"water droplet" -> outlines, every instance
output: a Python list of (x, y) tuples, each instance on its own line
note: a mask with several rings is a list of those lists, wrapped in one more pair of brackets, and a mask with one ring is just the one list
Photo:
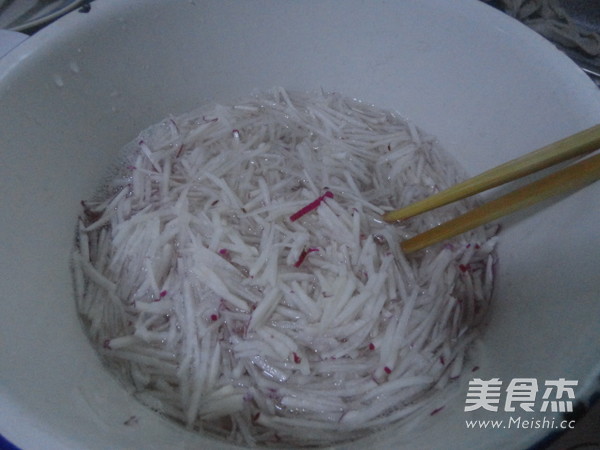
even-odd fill
[(53, 77), (53, 80), (56, 86), (61, 87), (65, 86), (64, 85), (64, 82), (61, 76), (57, 74), (56, 73)]
[(80, 69), (78, 65), (75, 61), (71, 61), (69, 65), (70, 70), (74, 73), (79, 73), (80, 71)]

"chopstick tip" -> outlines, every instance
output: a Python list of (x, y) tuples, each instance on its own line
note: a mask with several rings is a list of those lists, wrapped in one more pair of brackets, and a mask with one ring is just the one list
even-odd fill
[(401, 210), (393, 210), (395, 211), (390, 211), (382, 215), (382, 220), (388, 223), (392, 223), (397, 222), (403, 220), (407, 218), (405, 215), (401, 214)]

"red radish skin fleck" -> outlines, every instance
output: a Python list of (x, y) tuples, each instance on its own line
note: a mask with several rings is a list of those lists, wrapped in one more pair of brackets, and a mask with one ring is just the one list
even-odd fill
[(317, 248), (311, 248), (307, 249), (303, 249), (298, 259), (294, 264), (294, 267), (298, 268), (304, 261), (308, 255), (309, 253), (319, 251), (319, 249)]
[(301, 357), (295, 352), (293, 352), (293, 357), (294, 363), (299, 364), (301, 363)]
[(387, 374), (391, 374), (392, 372), (392, 370), (387, 366), (384, 367), (384, 372)]
[(430, 414), (432, 416), (438, 413), (445, 408), (444, 407), (444, 406), (437, 408), (433, 410)]
[(374, 349), (375, 351), (375, 345), (373, 343), (369, 343), (369, 350), (373, 351)]
[(125, 421), (122, 423), (126, 426), (129, 426), (136, 425), (139, 423), (139, 419), (135, 415), (131, 416)]
[(315, 200), (302, 208), (295, 213), (290, 216), (290, 220), (293, 222), (301, 218), (301, 217), (318, 208), (319, 205), (327, 198), (333, 198), (334, 196), (332, 192), (326, 191), (323, 195), (319, 197)]

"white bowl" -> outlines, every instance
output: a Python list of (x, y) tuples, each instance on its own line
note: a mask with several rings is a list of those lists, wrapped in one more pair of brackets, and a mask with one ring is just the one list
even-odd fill
[[(300, 90), (329, 89), (398, 111), (432, 134), (473, 174), (600, 121), (600, 93), (590, 80), (551, 45), (516, 22), (474, 0), (404, 2), (327, 0), (318, 2), (245, 1), (217, 0), (142, 1), (96, 0), (88, 13), (72, 12), (29, 39), (0, 60), (0, 236), (2, 253), (0, 259), (0, 433), (20, 447), (53, 449), (158, 448), (224, 448), (228, 445), (186, 432), (132, 400), (105, 371), (83, 333), (75, 311), (68, 263), (80, 200), (92, 195), (119, 149), (144, 128), (169, 115), (188, 111), (209, 100), (224, 101), (277, 85)], [(575, 400), (586, 400), (597, 380), (600, 345), (600, 300), (599, 207), (600, 185), (593, 185), (571, 196), (503, 220), (494, 306), (481, 348), (483, 359), (475, 376), (485, 379), (535, 378), (539, 382), (560, 378), (579, 381)], [(347, 447), (440, 448), (523, 448), (548, 435), (549, 429), (466, 429), (465, 420), (477, 418), (508, 419), (509, 412), (465, 411), (466, 381), (452, 404), (432, 417), (426, 433), (406, 437), (390, 429)], [(134, 427), (122, 424), (133, 415), (139, 419)]]

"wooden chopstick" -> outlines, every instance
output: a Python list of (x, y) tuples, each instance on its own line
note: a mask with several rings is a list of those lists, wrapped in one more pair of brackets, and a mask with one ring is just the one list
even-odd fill
[(390, 222), (401, 220), (464, 198), (525, 176), (556, 164), (593, 151), (600, 147), (600, 124), (592, 127), (561, 140), (503, 164), (420, 201), (399, 209), (387, 213), (382, 216), (383, 220)]
[(541, 179), (487, 203), (460, 216), (405, 241), (400, 244), (405, 253), (411, 253), (494, 220), (518, 210), (555, 196), (582, 188), (595, 181), (600, 180), (600, 153), (598, 153)]

